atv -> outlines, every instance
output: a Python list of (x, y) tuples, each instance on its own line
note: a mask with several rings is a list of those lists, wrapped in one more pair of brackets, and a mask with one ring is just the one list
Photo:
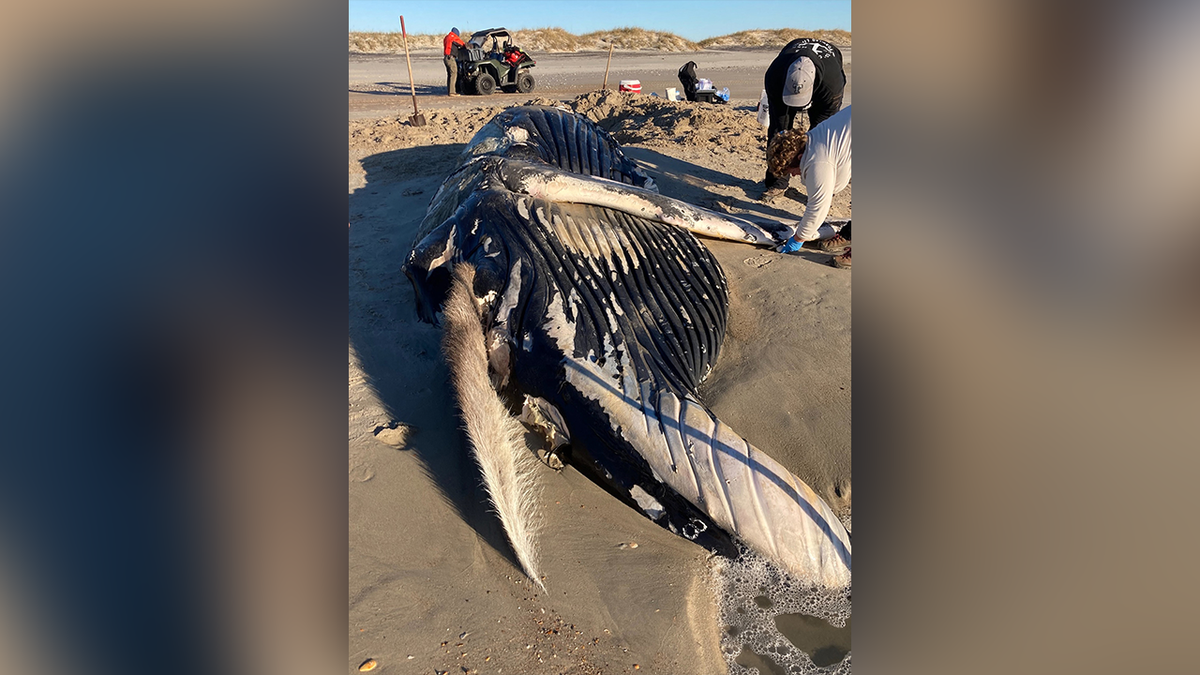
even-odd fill
[(462, 83), (464, 93), (487, 95), (494, 93), (497, 87), (509, 92), (529, 93), (534, 89), (535, 81), (529, 70), (537, 63), (528, 54), (513, 44), (511, 34), (504, 28), (494, 28), (473, 33), (461, 53), (459, 79)]

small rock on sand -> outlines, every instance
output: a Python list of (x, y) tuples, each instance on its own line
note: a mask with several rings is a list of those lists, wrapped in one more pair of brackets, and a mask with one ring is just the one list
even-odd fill
[(376, 439), (385, 444), (397, 448), (404, 447), (410, 434), (415, 430), (412, 426), (401, 423), (393, 422), (387, 425), (383, 425), (376, 428), (374, 432)]

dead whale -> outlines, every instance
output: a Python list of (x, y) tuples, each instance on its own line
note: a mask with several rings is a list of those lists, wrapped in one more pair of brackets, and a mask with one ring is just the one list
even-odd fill
[(736, 557), (741, 542), (800, 578), (836, 589), (850, 585), (851, 538), (827, 505), (802, 481), (721, 422), (697, 397), (697, 390), (717, 359), (726, 327), (728, 292), (723, 269), (693, 233), (771, 246), (791, 234), (784, 223), (756, 223), (688, 205), (659, 194), (652, 180), (621, 152), (614, 139), (586, 118), (555, 108), (527, 106), (507, 109), (491, 121), (468, 145), (461, 165), (435, 194), (404, 270), (413, 284), (421, 319), (432, 322), (445, 318), (447, 354), (471, 444), (492, 499), (522, 565), (536, 581), (536, 497), (530, 475), (532, 456), (520, 440), (520, 427), (508, 413), (514, 400), (523, 400), (524, 419), (543, 428), (564, 459), (659, 524), (718, 553)]

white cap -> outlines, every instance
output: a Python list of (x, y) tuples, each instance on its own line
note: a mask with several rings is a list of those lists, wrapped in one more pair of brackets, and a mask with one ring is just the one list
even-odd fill
[(783, 102), (790, 107), (805, 108), (809, 106), (811, 102), (815, 75), (815, 66), (810, 58), (805, 56), (798, 59), (789, 67), (783, 90)]

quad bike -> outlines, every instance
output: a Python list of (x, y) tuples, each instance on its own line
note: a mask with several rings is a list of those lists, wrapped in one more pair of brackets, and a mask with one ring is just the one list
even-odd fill
[(486, 95), (493, 94), (498, 87), (507, 92), (529, 93), (534, 89), (535, 81), (529, 70), (536, 65), (536, 61), (525, 52), (513, 44), (511, 34), (504, 28), (495, 28), (473, 33), (460, 53), (459, 77), (464, 93)]

